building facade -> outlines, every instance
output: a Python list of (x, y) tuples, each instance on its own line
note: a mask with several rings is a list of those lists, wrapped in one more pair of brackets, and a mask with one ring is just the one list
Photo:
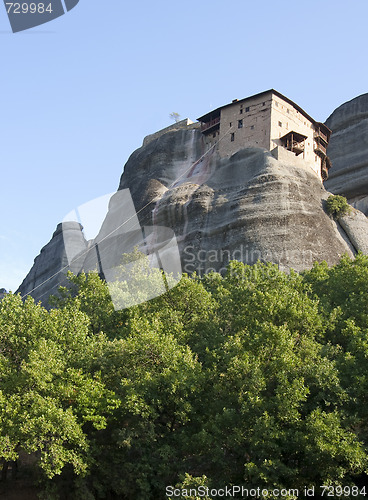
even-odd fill
[(228, 104), (206, 114), (197, 119), (201, 124), (201, 128), (205, 143), (207, 148), (215, 146), (221, 157), (229, 157), (241, 149), (248, 147), (259, 147), (275, 152), (275, 156), (279, 157), (279, 148), (285, 150), (305, 161), (322, 180), (326, 180), (331, 164), (326, 152), (331, 133), (330, 129), (322, 123), (317, 122), (295, 103), (275, 90), (272, 89), (241, 100), (235, 100)]

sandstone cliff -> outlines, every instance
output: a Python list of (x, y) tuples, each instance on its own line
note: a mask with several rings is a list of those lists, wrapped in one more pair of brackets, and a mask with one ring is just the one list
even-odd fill
[(333, 131), (328, 150), (328, 154), (332, 162), (333, 167), (330, 171), (329, 179), (325, 184), (327, 189), (336, 194), (341, 194), (347, 197), (349, 203), (363, 212), (368, 216), (368, 94), (364, 94), (338, 107), (327, 120), (326, 125)]
[[(330, 265), (337, 263), (343, 253), (353, 256), (358, 249), (368, 250), (368, 224), (366, 218), (356, 210), (356, 220), (346, 222), (345, 229), (326, 215), (324, 205), (329, 193), (325, 190), (316, 174), (289, 152), (278, 160), (268, 151), (257, 148), (246, 148), (226, 159), (219, 157), (215, 150), (205, 151), (202, 135), (197, 126), (191, 125), (159, 135), (134, 152), (125, 166), (118, 192), (129, 190), (137, 213), (135, 223), (126, 231), (115, 233), (113, 228), (121, 228), (131, 217), (130, 210), (122, 209), (113, 201), (100, 232), (95, 241), (99, 245), (84, 241), (80, 226), (72, 222), (66, 233), (72, 244), (72, 261), (65, 247), (67, 242), (62, 237), (59, 225), (52, 239), (36, 259), (33, 267), (18, 291), (23, 295), (31, 290), (34, 297), (43, 300), (61, 281), (58, 271), (62, 268), (66, 270), (71, 262), (74, 273), (84, 269), (101, 269), (101, 261), (108, 261), (109, 270), (118, 264), (122, 251), (130, 251), (141, 238), (138, 227), (142, 226), (146, 240), (149, 228), (162, 227), (173, 229), (177, 239), (183, 271), (203, 273), (223, 270), (229, 261), (235, 258), (251, 265), (258, 260), (275, 262), (284, 270), (294, 269), (298, 271), (311, 267), (314, 261), (326, 260)], [(153, 251), (171, 238), (165, 236), (158, 243), (156, 238), (150, 239)], [(332, 147), (338, 149), (336, 142)]]

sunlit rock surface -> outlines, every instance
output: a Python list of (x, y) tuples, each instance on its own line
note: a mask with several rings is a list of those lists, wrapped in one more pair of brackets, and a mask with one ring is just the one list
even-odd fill
[(332, 162), (333, 167), (330, 171), (328, 180), (325, 184), (327, 189), (336, 194), (340, 194), (346, 196), (350, 204), (357, 208), (368, 215), (368, 94), (363, 94), (337, 108), (327, 120), (326, 124), (333, 132), (328, 148), (328, 154)]
[[(193, 125), (185, 129), (170, 131), (151, 140), (132, 154), (127, 163), (120, 181), (119, 191), (130, 192), (134, 204), (136, 222), (132, 224), (146, 229), (155, 226), (173, 229), (178, 243), (183, 272), (204, 274), (212, 270), (223, 271), (229, 261), (235, 259), (251, 265), (258, 260), (274, 262), (284, 270), (294, 269), (300, 271), (311, 267), (314, 261), (327, 261), (329, 265), (336, 264), (344, 253), (353, 256), (359, 247), (365, 252), (368, 247), (367, 220), (360, 214), (355, 217), (360, 221), (347, 221), (345, 229), (326, 214), (324, 208), (328, 193), (315, 173), (291, 153), (284, 155), (282, 160), (275, 159), (271, 152), (257, 148), (243, 149), (229, 158), (220, 158), (214, 149), (206, 151), (200, 130)], [(118, 210), (116, 202), (112, 201), (99, 235), (94, 241), (86, 242), (78, 224), (67, 227), (67, 236), (75, 247), (72, 253), (78, 257), (72, 264), (73, 271), (78, 272), (83, 269), (100, 269), (101, 259), (109, 261), (109, 268), (119, 264), (119, 246), (124, 239), (131, 241), (131, 250), (135, 241), (134, 231), (116, 236), (113, 232), (113, 227), (123, 227), (127, 219), (132, 225), (131, 215), (124, 209)], [(68, 269), (69, 260), (59, 226), (51, 240), (41, 252), (19, 290), (23, 294), (30, 292), (37, 299), (43, 300), (62, 280), (58, 271)], [(106, 255), (98, 255), (102, 248)], [(93, 243), (99, 242), (98, 249)]]
[(323, 201), (328, 196), (316, 174), (308, 167), (293, 160), (291, 153), (289, 161), (277, 161), (269, 151), (256, 148), (247, 148), (226, 159), (220, 159), (213, 151), (203, 157), (202, 140), (200, 130), (189, 130), (166, 135), (133, 153), (126, 166), (121, 179), (120, 188), (130, 188), (141, 222), (147, 225), (152, 223), (173, 228), (180, 246), (183, 270), (189, 272), (207, 272), (212, 269), (219, 271), (233, 258), (252, 264), (259, 260), (276, 262), (281, 268), (301, 270), (310, 267), (314, 261), (326, 260), (330, 264), (336, 263), (344, 252), (353, 255), (353, 249), (344, 232), (324, 212)]

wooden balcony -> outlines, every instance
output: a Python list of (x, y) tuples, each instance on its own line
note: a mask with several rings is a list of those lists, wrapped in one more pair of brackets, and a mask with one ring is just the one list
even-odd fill
[(319, 142), (323, 141), (326, 147), (327, 147), (328, 144), (332, 133), (330, 129), (324, 124), (320, 122), (315, 122), (315, 127), (314, 138)]
[(321, 176), (323, 181), (326, 181), (328, 178), (328, 170), (325, 165), (321, 169)]
[(319, 129), (319, 130), (314, 133), (314, 137), (316, 140), (321, 139), (326, 143), (326, 145), (328, 144), (329, 140), (329, 139), (326, 134)]
[(327, 146), (321, 141), (317, 138), (314, 149), (315, 153), (319, 155), (320, 156), (326, 156), (327, 152)]
[(288, 150), (292, 152), (297, 156), (305, 151), (305, 139), (308, 137), (302, 134), (292, 131), (280, 138), (282, 146)]
[(326, 156), (322, 158), (321, 171), (321, 176), (323, 181), (327, 180), (328, 178), (328, 174), (329, 170), (331, 167), (332, 166), (331, 161), (328, 156)]
[(201, 124), (201, 129), (202, 133), (209, 133), (219, 128), (220, 124), (220, 117), (217, 117), (213, 119), (208, 121)]

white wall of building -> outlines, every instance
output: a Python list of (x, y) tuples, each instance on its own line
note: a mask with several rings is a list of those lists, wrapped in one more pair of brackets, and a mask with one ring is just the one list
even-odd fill
[(221, 110), (220, 132), (220, 141), (218, 150), (221, 157), (226, 157), (231, 156), (234, 152), (246, 147), (257, 147), (270, 149), (270, 130), (271, 110), (272, 96), (270, 92), (268, 95), (248, 100), (244, 102), (235, 102), (230, 106), (226, 107)]
[(289, 132), (294, 131), (307, 136), (305, 143), (305, 151), (298, 156), (308, 162), (313, 170), (320, 175), (321, 167), (321, 158), (314, 153), (314, 134), (315, 128), (312, 122), (299, 111), (290, 104), (279, 97), (274, 95), (272, 100), (271, 123), (271, 150), (281, 144), (279, 139)]
[(271, 91), (257, 97), (235, 102), (221, 109), (219, 130), (210, 132), (204, 136), (205, 148), (208, 149), (216, 143), (218, 152), (221, 157), (229, 157), (241, 149), (248, 147), (258, 147), (271, 151), (282, 145), (280, 139), (289, 132), (294, 131), (306, 136), (304, 152), (298, 155), (298, 159), (303, 159), (315, 172), (321, 179), (321, 158), (314, 151), (314, 136), (315, 128), (313, 122), (291, 104)]

